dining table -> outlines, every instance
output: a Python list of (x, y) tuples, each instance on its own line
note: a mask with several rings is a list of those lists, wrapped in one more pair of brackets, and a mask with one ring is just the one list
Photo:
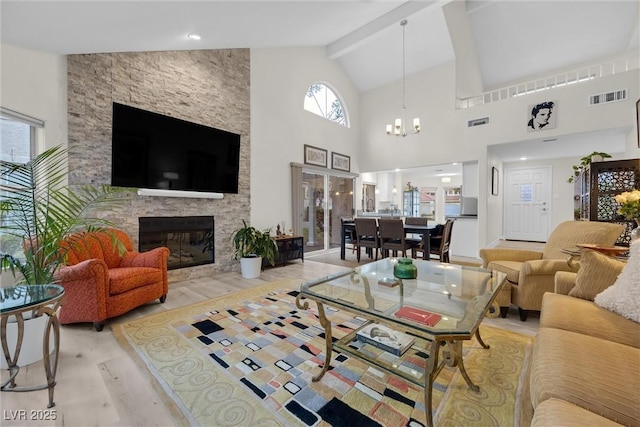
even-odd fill
[[(404, 224), (404, 229), (407, 234), (413, 234), (420, 235), (422, 240), (423, 254), (423, 259), (428, 260), (430, 259), (430, 232), (435, 228), (435, 224), (421, 225)], [(341, 228), (341, 242), (340, 259), (344, 261), (346, 253), (346, 241), (347, 237), (351, 232), (355, 232), (355, 223), (351, 221), (343, 221)]]

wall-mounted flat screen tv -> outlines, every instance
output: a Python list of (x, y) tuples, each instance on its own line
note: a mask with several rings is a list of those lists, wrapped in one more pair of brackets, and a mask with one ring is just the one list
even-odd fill
[(226, 131), (113, 102), (112, 137), (112, 164), (111, 185), (122, 187), (226, 193), (238, 193), (240, 145), (240, 135)]

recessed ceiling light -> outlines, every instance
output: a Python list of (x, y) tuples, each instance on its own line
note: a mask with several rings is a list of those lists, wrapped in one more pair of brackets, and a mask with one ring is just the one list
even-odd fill
[(197, 33), (190, 33), (189, 35), (188, 33), (188, 38), (192, 40), (201, 40), (201, 35)]
[(527, 157), (520, 157), (520, 160), (525, 161), (523, 160), (527, 160)]

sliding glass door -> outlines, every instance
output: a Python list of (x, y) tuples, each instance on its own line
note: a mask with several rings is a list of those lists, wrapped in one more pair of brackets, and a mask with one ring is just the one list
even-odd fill
[(327, 209), (326, 194), (326, 175), (306, 172), (303, 172), (303, 190), (304, 198), (302, 227), (305, 246), (305, 252), (320, 250), (325, 248), (324, 238), (325, 232), (325, 214)]
[(317, 170), (303, 169), (301, 176), (301, 187), (294, 190), (294, 194), (301, 190), (300, 202), (296, 202), (296, 196), (293, 203), (294, 218), (301, 218), (299, 225), (305, 244), (305, 252), (322, 251), (340, 246), (341, 217), (353, 217), (353, 198), (354, 178), (353, 174), (343, 175)]

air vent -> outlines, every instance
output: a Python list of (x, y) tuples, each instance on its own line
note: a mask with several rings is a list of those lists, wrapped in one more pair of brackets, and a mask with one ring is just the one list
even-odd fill
[(627, 89), (622, 90), (614, 91), (596, 95), (589, 96), (589, 105), (596, 105), (606, 103), (619, 101), (627, 99)]
[(473, 127), (478, 126), (485, 125), (489, 123), (489, 117), (486, 117), (477, 119), (469, 120), (468, 123), (468, 127)]

